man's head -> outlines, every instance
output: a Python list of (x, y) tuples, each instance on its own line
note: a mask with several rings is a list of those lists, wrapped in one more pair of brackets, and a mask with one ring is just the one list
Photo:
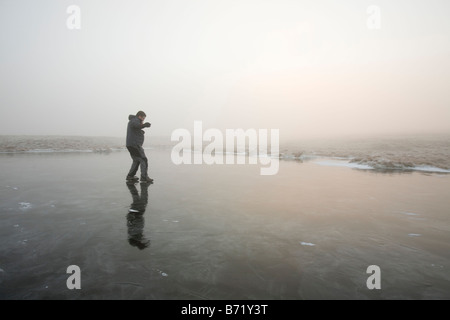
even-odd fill
[(145, 112), (141, 111), (138, 111), (136, 115), (141, 121), (144, 121), (146, 117), (146, 116)]

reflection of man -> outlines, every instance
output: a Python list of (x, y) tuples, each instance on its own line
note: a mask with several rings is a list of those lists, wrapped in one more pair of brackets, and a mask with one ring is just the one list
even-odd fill
[(129, 244), (138, 248), (142, 250), (148, 247), (150, 243), (150, 240), (146, 239), (143, 233), (144, 224), (145, 224), (143, 215), (145, 211), (148, 201), (148, 183), (141, 183), (141, 195), (139, 195), (138, 191), (134, 183), (127, 182), (127, 186), (132, 196), (133, 200), (127, 215), (128, 239)]

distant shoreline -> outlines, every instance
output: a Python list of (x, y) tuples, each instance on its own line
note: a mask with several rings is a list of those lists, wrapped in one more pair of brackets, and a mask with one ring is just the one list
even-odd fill
[[(363, 168), (369, 167), (378, 171), (422, 171), (446, 173), (450, 172), (450, 135), (414, 135), (408, 136), (400, 135), (398, 136), (384, 136), (368, 138), (334, 139), (300, 139), (287, 142), (281, 142), (279, 153), (280, 160), (307, 161), (311, 159), (324, 158), (337, 159), (348, 162), (349, 165)], [(116, 151), (126, 150), (125, 137), (65, 136), (54, 135), (0, 135), (0, 154), (27, 153), (80, 152), (95, 152), (106, 153)], [(170, 137), (166, 137), (147, 135), (143, 148), (154, 148), (170, 150), (179, 141), (171, 141)], [(224, 154), (227, 150), (214, 150)], [(204, 147), (210, 143), (204, 142)], [(247, 150), (243, 154), (248, 154)]]
[[(42, 152), (107, 152), (117, 150), (126, 150), (125, 141), (125, 136), (121, 137), (95, 136), (75, 136), (53, 135), (0, 135), (0, 153)], [(160, 142), (165, 141), (160, 137), (149, 137), (146, 140), (144, 146), (147, 145), (157, 146)]]

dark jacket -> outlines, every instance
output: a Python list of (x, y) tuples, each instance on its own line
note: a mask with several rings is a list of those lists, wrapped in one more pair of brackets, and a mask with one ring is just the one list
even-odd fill
[(137, 116), (133, 115), (129, 115), (128, 120), (129, 118), (127, 129), (126, 146), (142, 146), (144, 142), (144, 133), (146, 133), (142, 130), (143, 126), (142, 122)]

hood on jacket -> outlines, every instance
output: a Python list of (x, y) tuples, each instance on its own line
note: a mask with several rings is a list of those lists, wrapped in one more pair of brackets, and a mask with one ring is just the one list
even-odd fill
[(128, 120), (132, 120), (130, 119), (135, 118), (137, 117), (135, 115), (131, 115), (131, 113), (128, 117)]

